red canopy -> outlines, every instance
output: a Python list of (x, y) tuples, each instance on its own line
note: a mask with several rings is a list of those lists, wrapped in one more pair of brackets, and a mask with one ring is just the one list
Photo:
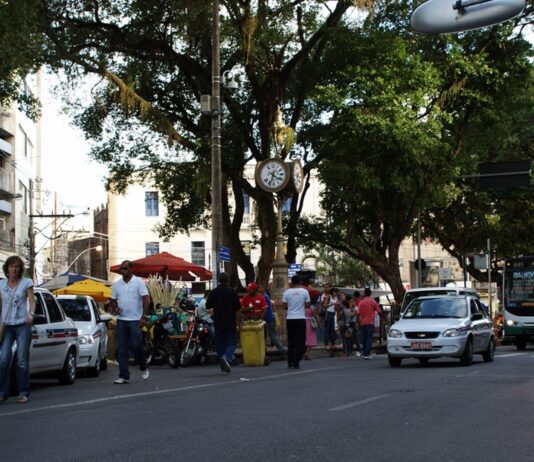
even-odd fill
[[(197, 277), (202, 281), (211, 279), (212, 274), (209, 270), (166, 252), (160, 253), (132, 261), (133, 267), (133, 274), (142, 277), (147, 277), (158, 274), (164, 278), (168, 277), (170, 280), (195, 281)], [(118, 264), (111, 267), (111, 272), (120, 273), (119, 269), (121, 265)]]

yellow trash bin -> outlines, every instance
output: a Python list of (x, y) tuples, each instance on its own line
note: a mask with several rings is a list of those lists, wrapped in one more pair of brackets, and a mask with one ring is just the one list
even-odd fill
[(243, 356), (243, 364), (246, 366), (263, 366), (265, 363), (265, 343), (264, 328), (265, 322), (261, 320), (257, 321), (250, 320), (252, 321), (244, 321), (241, 328), (240, 335), (240, 339)]

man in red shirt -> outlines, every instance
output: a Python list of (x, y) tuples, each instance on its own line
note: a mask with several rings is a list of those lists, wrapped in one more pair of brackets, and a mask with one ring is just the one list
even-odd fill
[(256, 283), (252, 282), (247, 285), (247, 293), (241, 299), (241, 314), (243, 320), (258, 320), (263, 319), (266, 310), (268, 306), (266, 299), (262, 294), (258, 293), (258, 287)]
[(362, 334), (363, 354), (363, 358), (367, 360), (371, 359), (371, 351), (374, 331), (375, 319), (376, 313), (381, 314), (381, 309), (377, 302), (371, 298), (371, 288), (365, 288), (364, 293), (364, 297), (358, 302), (358, 312)]

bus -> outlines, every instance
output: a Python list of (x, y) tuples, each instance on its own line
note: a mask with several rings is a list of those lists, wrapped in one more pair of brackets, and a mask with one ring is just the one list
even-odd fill
[(503, 307), (504, 339), (505, 344), (514, 343), (518, 350), (525, 350), (526, 344), (534, 342), (534, 255), (521, 257), (505, 259), (502, 293)]

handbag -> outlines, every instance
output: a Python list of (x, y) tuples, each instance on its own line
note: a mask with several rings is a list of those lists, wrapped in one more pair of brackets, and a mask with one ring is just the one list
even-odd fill
[(313, 315), (311, 318), (311, 326), (313, 329), (317, 329), (319, 326), (317, 320)]
[[(10, 315), (13, 304), (14, 295), (16, 291), (18, 288), (18, 283), (17, 285), (13, 290), (9, 305), (8, 311), (7, 311), (5, 319), (7, 319)], [(5, 331), (5, 326), (6, 326), (5, 322), (0, 322), (0, 345), (2, 342), (4, 337)], [(0, 304), (1, 302), (1, 296), (0, 298)], [(1, 304), (0, 307), (1, 309)]]
[(351, 338), (353, 334), (352, 330), (353, 329), (349, 327), (349, 328), (346, 329), (344, 333), (345, 338)]

